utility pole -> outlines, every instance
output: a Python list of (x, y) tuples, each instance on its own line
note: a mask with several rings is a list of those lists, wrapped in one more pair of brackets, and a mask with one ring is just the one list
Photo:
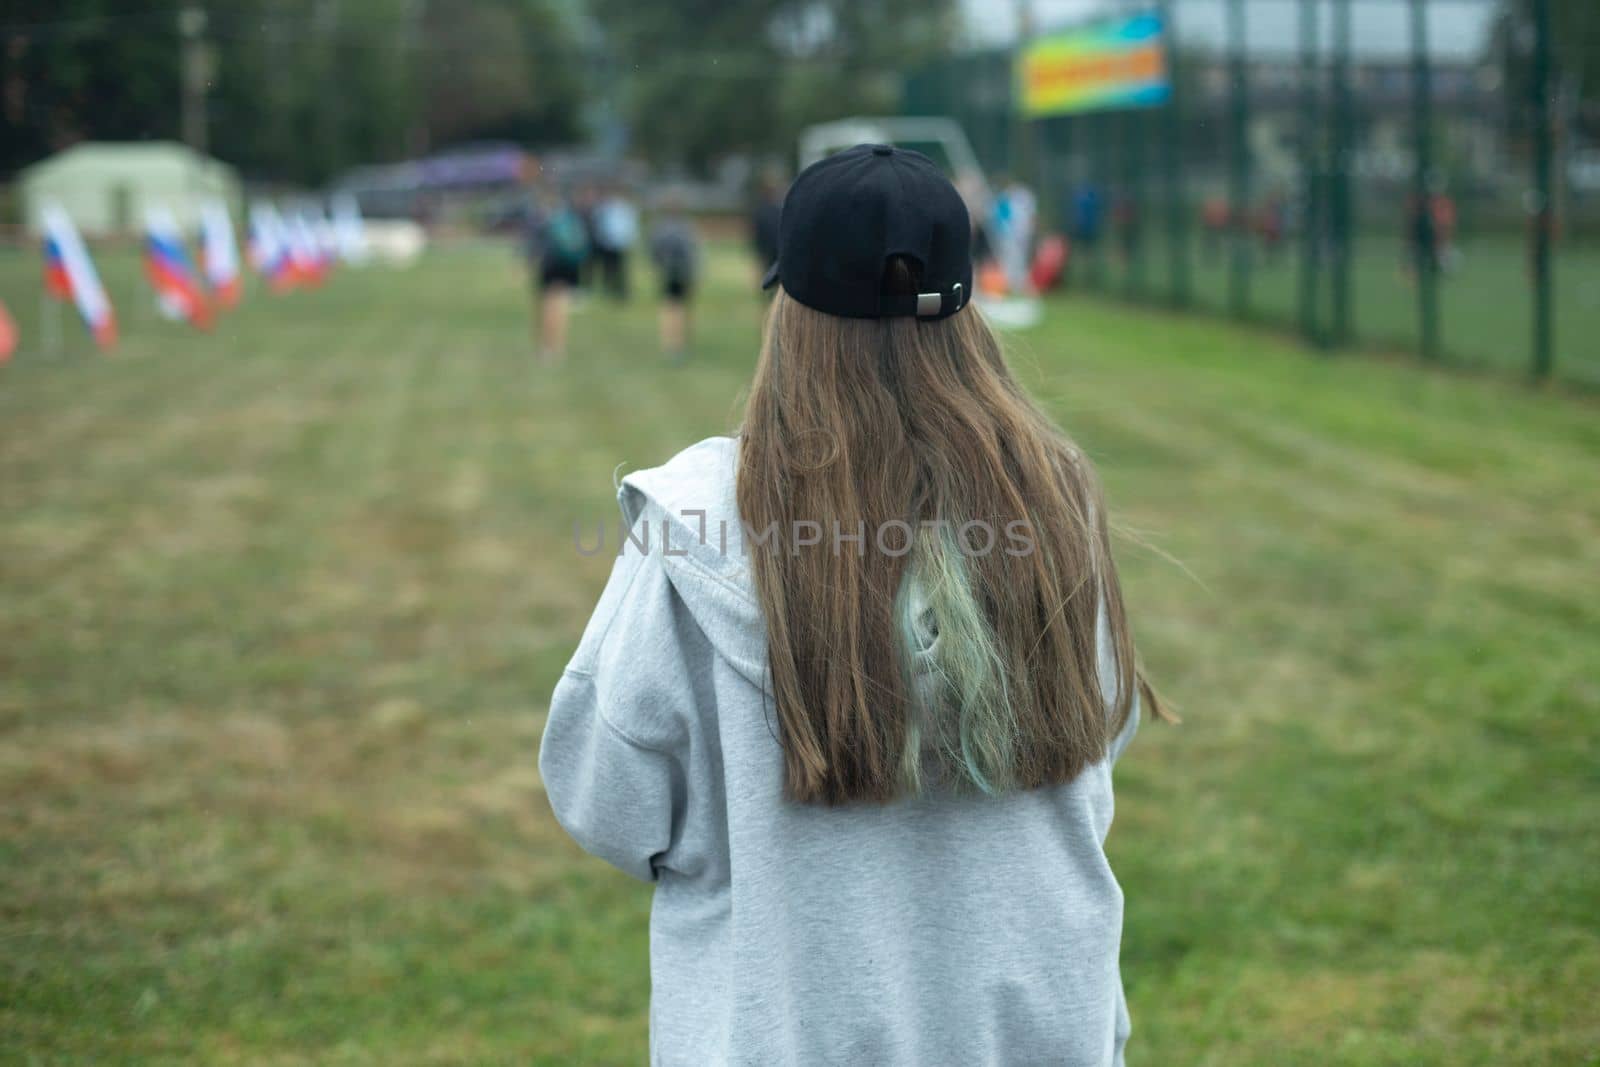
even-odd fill
[(204, 36), (207, 24), (206, 12), (198, 6), (189, 6), (179, 12), (177, 22), (180, 39), (180, 107), (182, 140), (197, 152), (204, 154), (207, 150), (206, 93), (212, 70), (212, 56)]
[[(342, 164), (341, 152), (342, 94), (330, 91), (314, 112), (314, 132), (317, 169), (324, 178), (332, 176), (330, 171)], [(339, 19), (339, 0), (315, 0), (312, 14), (313, 46), (317, 74), (330, 88), (336, 83), (338, 63), (336, 36)]]
[(398, 26), (398, 53), (401, 65), (401, 76), (405, 94), (409, 97), (406, 113), (411, 117), (404, 135), (406, 153), (414, 157), (422, 155), (431, 147), (424, 99), (427, 81), (421, 50), (426, 12), (426, 0), (403, 0)]

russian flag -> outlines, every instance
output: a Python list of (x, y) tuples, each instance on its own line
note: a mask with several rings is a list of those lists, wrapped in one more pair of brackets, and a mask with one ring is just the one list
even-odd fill
[(163, 310), (174, 318), (182, 318), (201, 329), (210, 329), (212, 318), (210, 304), (202, 290), (183, 244), (177, 225), (170, 212), (162, 208), (149, 208), (146, 212), (146, 236), (144, 250), (145, 269)]
[(53, 203), (44, 205), (42, 213), (45, 286), (50, 295), (62, 300), (72, 300), (99, 347), (110, 350), (117, 342), (117, 327), (113, 308), (75, 225), (63, 209)]
[(46, 234), (44, 245), (44, 268), (46, 288), (50, 295), (59, 300), (69, 299), (72, 294), (72, 285), (58, 243)]
[(265, 202), (256, 202), (250, 208), (249, 253), (252, 265), (267, 281), (274, 292), (285, 292), (294, 287), (298, 280), (289, 246), (287, 228), (274, 206)]
[(344, 262), (358, 265), (366, 261), (368, 253), (364, 224), (359, 205), (354, 196), (347, 194), (342, 194), (333, 200), (333, 224), (341, 258)]
[(316, 232), (306, 214), (296, 212), (287, 223), (289, 252), (296, 274), (300, 281), (313, 286), (319, 285), (325, 278), (330, 264)]
[(314, 233), (322, 259), (330, 270), (339, 261), (340, 246), (336, 227), (321, 203), (312, 206), (309, 210), (308, 219)]
[(241, 284), (237, 249), (233, 228), (226, 206), (222, 201), (214, 199), (206, 202), (202, 209), (202, 264), (206, 282), (221, 306), (227, 309), (236, 306), (240, 298)]

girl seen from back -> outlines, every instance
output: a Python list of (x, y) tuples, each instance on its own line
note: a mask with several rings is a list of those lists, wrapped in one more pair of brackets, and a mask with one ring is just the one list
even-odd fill
[(1137, 668), (1096, 477), (1086, 457), (1023, 393), (971, 298), (970, 222), (958, 193), (925, 156), (885, 146), (858, 146), (803, 171), (784, 201), (776, 293), (740, 434), (707, 440), (621, 482), (625, 536), (602, 598), (553, 696), (539, 763), (554, 814), (583, 848), (655, 886), (650, 924), (652, 1064), (1120, 1064), (1130, 1028), (1118, 966), (1124, 897), (1103, 852), (1112, 817), (1112, 769), (1145, 711), (1161, 714)]

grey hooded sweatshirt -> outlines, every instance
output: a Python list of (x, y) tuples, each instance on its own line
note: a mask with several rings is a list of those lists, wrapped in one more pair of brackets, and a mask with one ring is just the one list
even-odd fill
[[(582, 848), (655, 887), (650, 924), (652, 1064), (691, 1067), (731, 1064), (765, 1067), (976, 1067), (980, 1065), (1120, 1065), (1129, 1028), (1118, 964), (1124, 900), (1102, 850), (1113, 815), (1111, 766), (1137, 727), (1137, 706), (1106, 759), (1067, 785), (994, 797), (937, 795), (880, 806), (808, 807), (783, 800), (783, 763), (771, 704), (763, 618), (752, 587), (735, 502), (736, 441), (713, 437), (682, 452), (664, 466), (628, 475), (618, 492), (628, 539), (579, 645), (552, 698), (539, 765), (553, 813)], [(1100, 640), (1102, 685), (1116, 685), (1103, 619)]]

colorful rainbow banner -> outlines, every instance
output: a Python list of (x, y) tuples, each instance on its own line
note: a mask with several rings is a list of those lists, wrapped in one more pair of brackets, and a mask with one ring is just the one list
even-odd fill
[(72, 299), (100, 349), (111, 349), (117, 340), (117, 325), (113, 308), (82, 240), (70, 217), (61, 207), (52, 203), (44, 206), (42, 214), (45, 286), (50, 295), (61, 300)]
[(1161, 16), (1155, 11), (1036, 38), (1019, 52), (1016, 71), (1019, 107), (1027, 117), (1042, 117), (1091, 111), (1155, 106), (1166, 102), (1170, 95)]
[(177, 224), (171, 213), (163, 208), (151, 207), (146, 210), (144, 257), (146, 274), (155, 291), (163, 312), (174, 319), (183, 319), (200, 329), (209, 329), (211, 325), (211, 307), (192, 265)]

